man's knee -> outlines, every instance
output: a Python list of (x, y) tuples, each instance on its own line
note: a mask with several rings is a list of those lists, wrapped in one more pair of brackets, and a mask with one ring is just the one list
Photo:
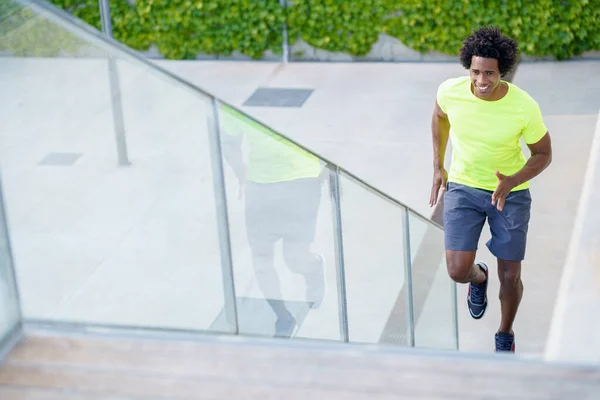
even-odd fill
[(448, 264), (448, 273), (451, 279), (456, 282), (461, 283), (467, 283), (471, 267), (471, 265), (452, 264)]
[(474, 262), (475, 254), (474, 252), (453, 251), (447, 251), (446, 256), (448, 273), (451, 279), (459, 283), (468, 283), (470, 278), (471, 270)]

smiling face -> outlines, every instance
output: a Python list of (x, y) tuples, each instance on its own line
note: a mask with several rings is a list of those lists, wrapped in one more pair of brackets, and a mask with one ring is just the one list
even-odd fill
[(482, 99), (490, 99), (492, 95), (498, 88), (501, 82), (501, 77), (498, 64), (498, 60), (493, 58), (485, 58), (477, 56), (472, 56), (470, 71), (470, 76), (475, 96)]

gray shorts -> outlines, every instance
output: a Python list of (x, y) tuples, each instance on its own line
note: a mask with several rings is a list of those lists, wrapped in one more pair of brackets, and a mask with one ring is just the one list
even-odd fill
[(314, 239), (316, 231), (316, 226), (321, 197), (322, 184), (319, 178), (303, 178), (295, 180), (273, 183), (264, 183), (248, 182), (246, 192), (246, 228), (248, 240), (251, 247), (264, 246), (272, 247), (278, 240), (283, 239), (288, 242), (298, 242), (310, 244)]
[(457, 183), (449, 182), (444, 197), (444, 214), (445, 246), (446, 250), (469, 251), (476, 251), (483, 226), (487, 217), (492, 237), (486, 244), (492, 254), (499, 259), (513, 261), (522, 261), (525, 255), (528, 227), (530, 217), (531, 197), (528, 189), (512, 192), (507, 196), (503, 210), (499, 211), (491, 203), (492, 191), (477, 189)]

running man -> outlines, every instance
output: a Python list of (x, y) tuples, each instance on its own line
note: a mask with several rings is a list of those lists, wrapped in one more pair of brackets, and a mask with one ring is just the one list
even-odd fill
[[(439, 86), (432, 121), (434, 172), (430, 201), (431, 207), (437, 203), (441, 188), (444, 196), (443, 213), (446, 259), (449, 276), (456, 282), (469, 284), (467, 303), (471, 316), (476, 319), (482, 318), (487, 308), (488, 266), (475, 260), (480, 234), (487, 218), (492, 238), (485, 244), (496, 258), (500, 283), (501, 321), (495, 337), (496, 351), (515, 352), (513, 324), (523, 293), (521, 277), (521, 263), (525, 255), (531, 200), (528, 181), (540, 174), (550, 163), (552, 157), (551, 140), (538, 105), (526, 92), (501, 78), (514, 68), (518, 58), (518, 43), (502, 34), (498, 28), (485, 27), (479, 29), (466, 38), (460, 51), (460, 62), (469, 72), (469, 76), (448, 79)], [(450, 137), (453, 149), (449, 175), (444, 166), (446, 148)], [(520, 142), (521, 137), (532, 153), (528, 160), (523, 153)]]

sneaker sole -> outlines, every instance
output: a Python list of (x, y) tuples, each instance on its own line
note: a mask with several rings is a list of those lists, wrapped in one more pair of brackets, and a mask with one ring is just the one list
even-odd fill
[[(476, 320), (482, 319), (487, 310), (487, 301), (485, 307), (483, 311), (479, 316), (475, 316), (471, 311), (471, 309), (469, 305), (469, 298), (467, 295), (466, 302), (468, 311), (472, 318)], [(489, 270), (488, 265), (482, 262), (477, 262), (474, 264), (479, 265), (480, 263), (484, 265), (485, 265), (486, 268), (488, 272), (487, 276), (488, 280), (488, 285), (489, 283)], [(486, 288), (486, 298), (487, 296), (487, 286)]]
[(468, 299), (467, 297), (466, 302), (468, 311), (472, 318), (478, 320), (482, 318), (485, 314), (487, 310), (487, 304), (484, 310), (481, 314), (482, 315), (476, 316), (472, 313), (469, 304)]

